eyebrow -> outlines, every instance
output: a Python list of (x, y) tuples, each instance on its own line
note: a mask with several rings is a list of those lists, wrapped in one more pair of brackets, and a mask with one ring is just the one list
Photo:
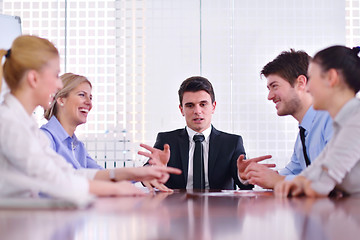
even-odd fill
[(195, 104), (192, 102), (188, 102), (186, 103), (183, 104), (186, 105)]
[(268, 88), (272, 86), (278, 82), (275, 80), (274, 81), (267, 85), (267, 89)]
[[(207, 100), (204, 100), (200, 101), (200, 103), (209, 103), (209, 101)], [(183, 104), (185, 105), (196, 104), (192, 102), (188, 102)]]
[(78, 90), (80, 91), (77, 91), (77, 95), (79, 93), (83, 93), (89, 95), (91, 98), (92, 96), (91, 92), (90, 94), (86, 91), (82, 90)]
[(79, 91), (76, 92), (79, 93), (84, 93), (88, 94), (89, 93), (83, 90), (79, 90)]

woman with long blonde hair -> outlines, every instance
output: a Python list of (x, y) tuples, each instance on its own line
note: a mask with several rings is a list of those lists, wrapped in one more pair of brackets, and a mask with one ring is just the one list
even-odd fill
[[(86, 123), (88, 114), (92, 108), (92, 85), (86, 77), (71, 73), (64, 73), (60, 78), (63, 84), (63, 88), (57, 92), (49, 108), (45, 111), (44, 116), (49, 121), (41, 127), (49, 138), (51, 143), (51, 147), (59, 154), (63, 156), (74, 168), (79, 169), (85, 168), (102, 169), (91, 157), (88, 153), (83, 143), (76, 137), (75, 132), (76, 128), (80, 125)], [(128, 168), (120, 168), (98, 171), (97, 176), (103, 174), (105, 179), (110, 174), (112, 179), (116, 181), (126, 180), (143, 181), (155, 177), (154, 174), (157, 174), (157, 168), (140, 167), (134, 168), (126, 167)], [(159, 187), (163, 191), (169, 191), (169, 189)]]

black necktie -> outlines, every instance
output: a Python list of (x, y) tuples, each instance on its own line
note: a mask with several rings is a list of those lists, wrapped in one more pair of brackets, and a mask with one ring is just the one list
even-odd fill
[(302, 144), (304, 157), (305, 158), (306, 166), (309, 166), (310, 165), (310, 161), (307, 154), (306, 150), (305, 141), (305, 129), (303, 127), (299, 126), (300, 130), (300, 136)]
[(204, 167), (203, 150), (202, 143), (205, 139), (204, 135), (200, 134), (202, 135), (194, 135), (193, 139), (195, 142), (195, 147), (193, 159), (193, 189), (205, 189), (205, 184)]

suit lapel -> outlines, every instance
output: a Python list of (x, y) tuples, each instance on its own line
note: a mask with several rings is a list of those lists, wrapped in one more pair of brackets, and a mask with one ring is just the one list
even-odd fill
[(185, 178), (184, 181), (185, 181), (185, 185), (186, 187), (188, 177), (188, 173), (189, 155), (189, 138), (186, 129), (182, 130), (179, 135), (179, 141), (178, 139), (179, 146), (178, 146), (180, 150), (181, 160), (183, 168), (183, 174)]
[(220, 142), (216, 139), (219, 137), (220, 133), (220, 132), (213, 127), (210, 135), (209, 146), (208, 166), (208, 174), (209, 184), (211, 183), (211, 179), (210, 176), (212, 176), (212, 173), (215, 165), (216, 159), (220, 149), (218, 148), (220, 147), (216, 147), (216, 143), (218, 143)]

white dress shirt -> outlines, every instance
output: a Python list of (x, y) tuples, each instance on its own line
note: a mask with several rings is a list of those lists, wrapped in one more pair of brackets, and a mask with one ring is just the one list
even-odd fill
[[(194, 135), (198, 133), (188, 127), (186, 127), (187, 132), (189, 137), (189, 155), (188, 172), (188, 176), (186, 189), (193, 189), (193, 158), (195, 147), (195, 143), (193, 139)], [(203, 149), (204, 165), (205, 185), (205, 189), (209, 189), (208, 172), (208, 166), (209, 146), (209, 141), (211, 130), (211, 125), (210, 127), (202, 132), (203, 136), (204, 135), (205, 139), (202, 143)]]
[(39, 129), (37, 124), (33, 118), (27, 113), (19, 101), (13, 95), (7, 94), (4, 101), (0, 106), (0, 196), (11, 197), (38, 197), (40, 191), (50, 196), (76, 201), (81, 201), (89, 198), (89, 185), (88, 180), (94, 177), (96, 170), (84, 170), (76, 171), (66, 160), (51, 149), (49, 140), (43, 132)]
[(333, 136), (332, 138), (318, 157), (310, 166), (300, 174), (304, 176), (312, 182), (312, 188), (318, 193), (326, 195), (335, 188), (349, 194), (360, 195), (360, 99), (354, 98), (344, 105), (333, 121)]

